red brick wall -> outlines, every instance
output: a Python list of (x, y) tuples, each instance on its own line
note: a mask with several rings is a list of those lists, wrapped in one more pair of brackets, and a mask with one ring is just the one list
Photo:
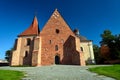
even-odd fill
[[(55, 11), (50, 18), (46, 24), (43, 29), (40, 33), (40, 36), (21, 36), (18, 43), (16, 44), (19, 44), (18, 48), (19, 49), (15, 51), (18, 51), (20, 55), (19, 57), (19, 54), (17, 59), (15, 55), (14, 57), (13, 55), (14, 60), (17, 60), (18, 62), (19, 63), (13, 65), (30, 65), (35, 66), (46, 65), (50, 65), (55, 64), (55, 57), (56, 55), (59, 56), (60, 60), (60, 64), (77, 65), (84, 65), (85, 62), (83, 58), (83, 54), (80, 53), (80, 41), (74, 34), (70, 28), (66, 23), (57, 10), (55, 10)], [(26, 45), (26, 41), (28, 37), (29, 39), (30, 37), (31, 41), (30, 45)], [(27, 56), (25, 56), (25, 51), (29, 52)], [(58, 49), (56, 50), (55, 46), (57, 46)], [(18, 60), (18, 58), (19, 58), (21, 59)]]
[[(64, 21), (63, 19), (57, 11), (55, 11), (44, 27), (40, 34), (42, 42), (40, 43), (42, 43), (41, 50), (41, 64), (43, 65), (47, 65), (54, 64), (55, 62), (55, 56), (58, 55), (60, 56), (60, 63), (63, 64), (80, 64), (80, 57), (79, 52), (76, 51), (75, 36), (69, 27)], [(58, 45), (58, 49), (56, 52), (55, 49), (55, 45)], [(56, 32), (56, 29), (60, 30), (59, 31), (59, 33)], [(55, 14), (59, 15), (55, 17)]]

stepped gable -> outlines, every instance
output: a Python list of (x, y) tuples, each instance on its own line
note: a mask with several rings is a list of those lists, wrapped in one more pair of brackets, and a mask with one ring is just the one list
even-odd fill
[(70, 34), (75, 36), (68, 24), (66, 22), (61, 15), (57, 9), (55, 9), (55, 10), (52, 15), (51, 15), (49, 19), (43, 28), (41, 32), (42, 34), (46, 33), (46, 30), (49, 34), (54, 32), (53, 31), (53, 30), (58, 29), (60, 31), (65, 32), (65, 35), (69, 35)]
[(32, 23), (28, 29), (27, 29), (19, 35), (18, 34), (19, 38), (21, 36), (29, 36), (38, 35), (40, 31), (39, 29), (37, 17), (35, 16)]

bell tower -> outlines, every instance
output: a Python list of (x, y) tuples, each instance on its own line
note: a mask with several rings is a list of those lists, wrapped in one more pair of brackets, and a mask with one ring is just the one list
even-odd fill
[(14, 50), (12, 54), (11, 66), (20, 65), (32, 65), (31, 61), (32, 63), (32, 57), (35, 47), (34, 45), (37, 37), (39, 36), (39, 32), (40, 32), (38, 24), (37, 17), (35, 16), (33, 20), (31, 25), (30, 26), (30, 27), (20, 34), (19, 34), (15, 44), (16, 45)]

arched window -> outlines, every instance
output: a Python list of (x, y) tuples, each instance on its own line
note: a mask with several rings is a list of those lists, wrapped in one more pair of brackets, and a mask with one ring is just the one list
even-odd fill
[(52, 42), (52, 40), (49, 40), (49, 44), (53, 43)]
[(58, 51), (58, 45), (55, 45), (55, 51)]
[(60, 64), (60, 56), (56, 55), (55, 58), (55, 64)]
[(83, 47), (80, 47), (81, 51), (83, 51)]
[(25, 51), (25, 57), (29, 56), (28, 55), (28, 51)]
[(31, 41), (31, 39), (29, 38), (27, 38), (27, 46), (30, 45)]
[(58, 30), (60, 29), (56, 29), (56, 32), (58, 35), (60, 31)]

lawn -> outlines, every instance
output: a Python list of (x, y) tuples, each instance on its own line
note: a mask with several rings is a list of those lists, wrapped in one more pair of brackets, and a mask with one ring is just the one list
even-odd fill
[(117, 80), (120, 80), (120, 65), (112, 65), (114, 66), (109, 66), (99, 67), (93, 68), (89, 68), (90, 71), (97, 73), (101, 75), (103, 75), (114, 78)]
[(24, 73), (19, 71), (6, 70), (0, 70), (0, 80), (21, 80), (22, 77), (24, 77)]

